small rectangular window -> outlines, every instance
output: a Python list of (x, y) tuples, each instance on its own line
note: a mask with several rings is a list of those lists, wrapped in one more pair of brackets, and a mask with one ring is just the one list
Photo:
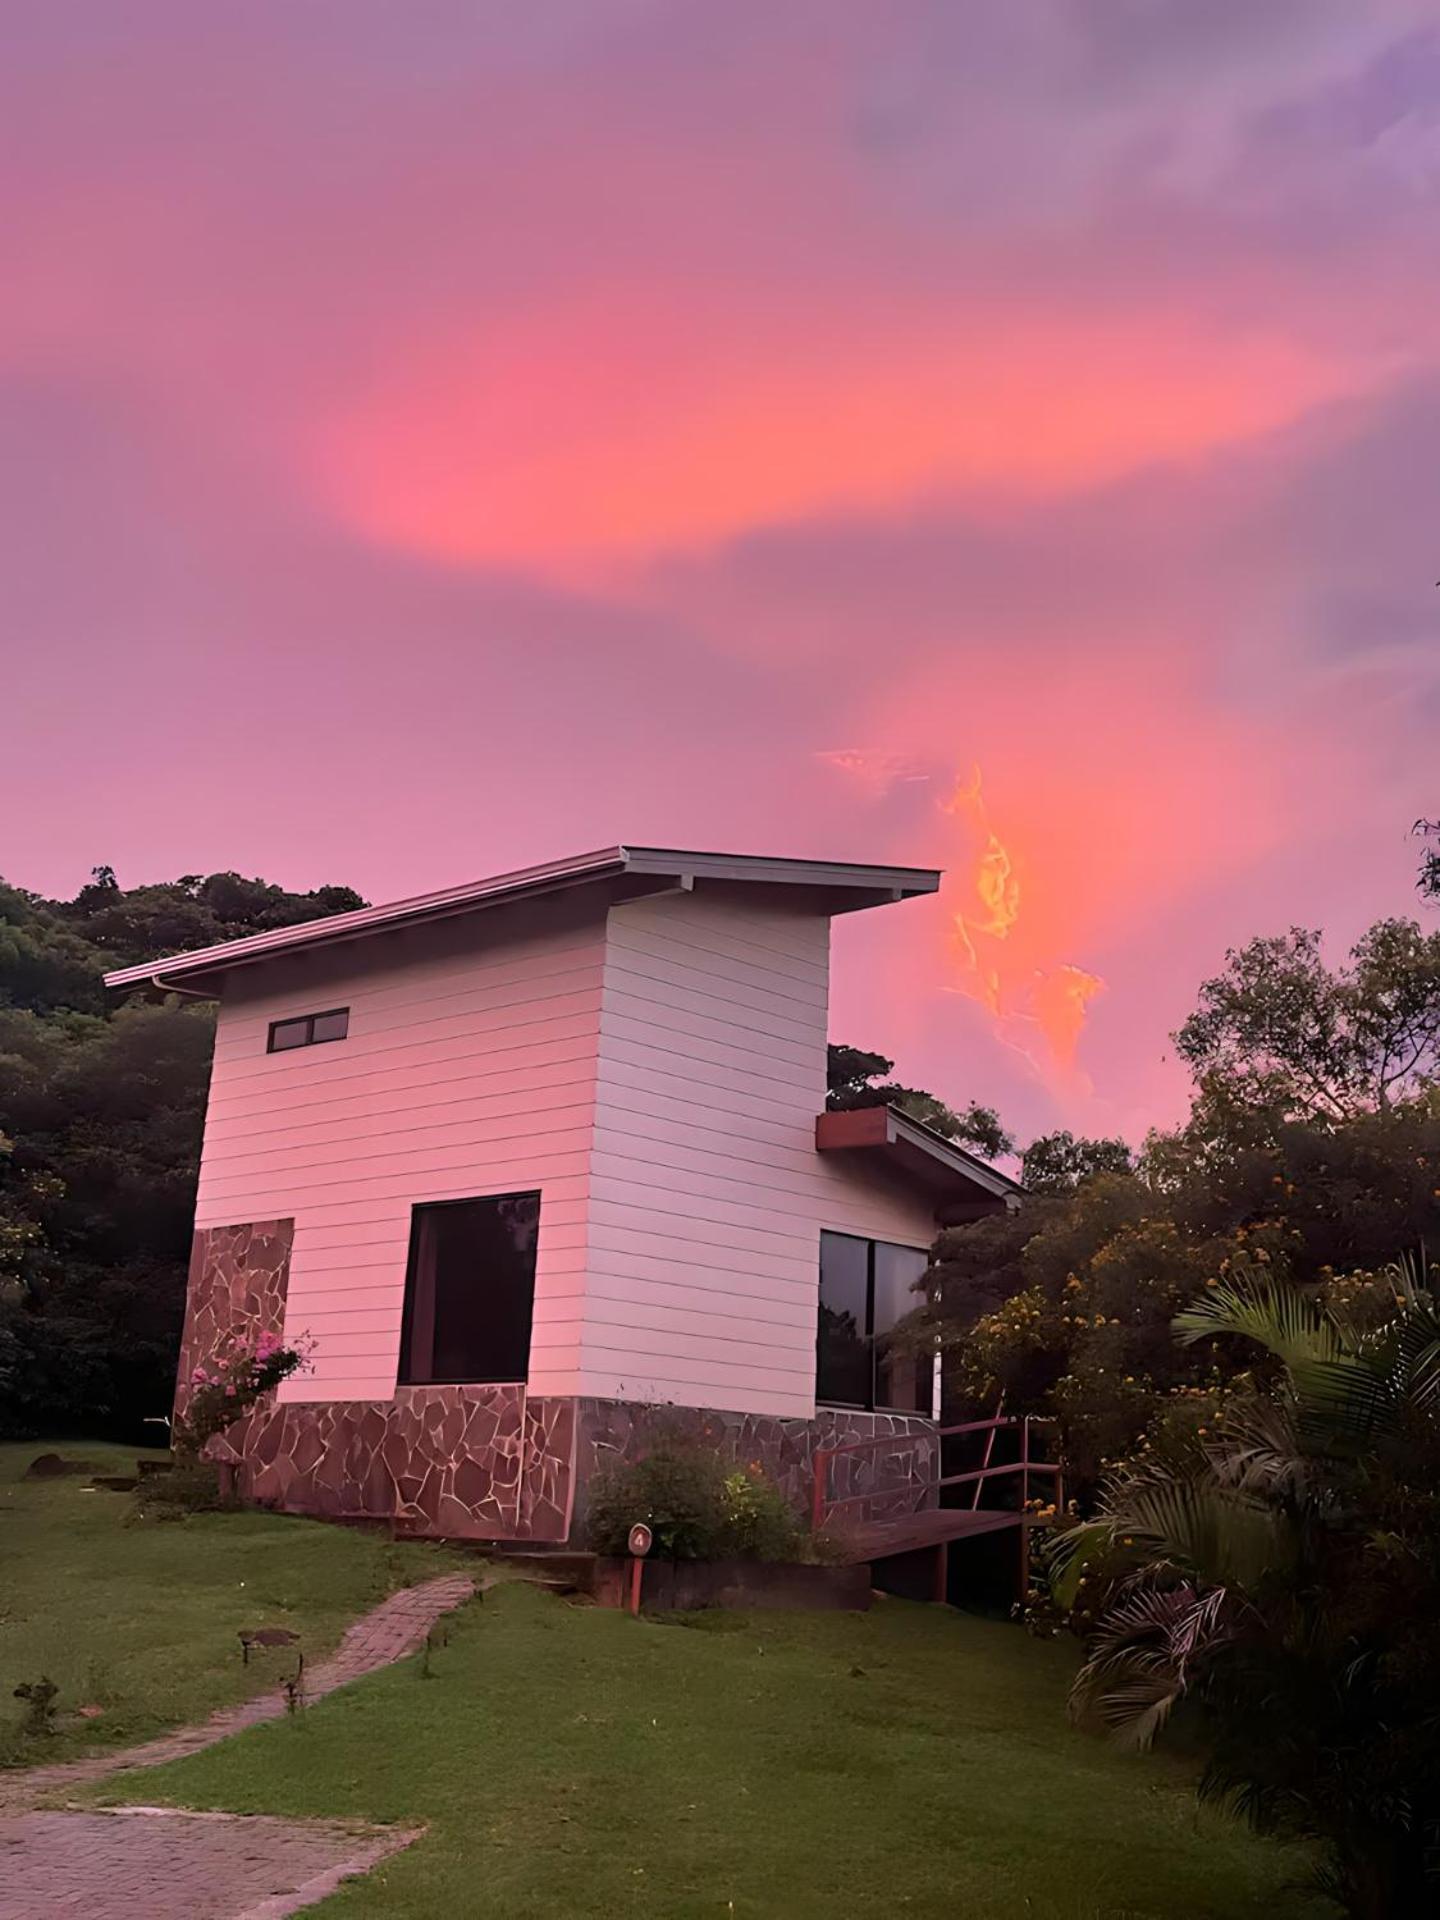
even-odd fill
[(273, 1053), (345, 1038), (348, 1032), (348, 1009), (337, 1009), (311, 1015), (293, 1017), (270, 1023), (267, 1050)]
[(817, 1340), (817, 1398), (823, 1402), (869, 1409), (893, 1409), (931, 1414), (933, 1405), (934, 1356), (891, 1341), (890, 1334), (921, 1302), (915, 1289), (929, 1262), (925, 1251), (826, 1231), (821, 1234), (819, 1320)]
[(399, 1379), (407, 1384), (524, 1382), (528, 1375), (540, 1201), (538, 1191), (414, 1207), (403, 1316)]

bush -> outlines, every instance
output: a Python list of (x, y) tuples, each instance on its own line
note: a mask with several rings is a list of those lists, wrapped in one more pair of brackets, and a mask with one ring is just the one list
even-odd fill
[(678, 1443), (661, 1443), (641, 1459), (617, 1464), (596, 1477), (591, 1490), (589, 1533), (592, 1546), (601, 1553), (626, 1554), (630, 1529), (640, 1520), (651, 1527), (656, 1555), (677, 1560), (709, 1561), (737, 1557), (770, 1560), (800, 1559), (806, 1544), (804, 1532), (778, 1487), (756, 1469), (729, 1466), (711, 1450)]
[(208, 1462), (185, 1460), (166, 1472), (148, 1474), (141, 1481), (133, 1496), (134, 1512), (141, 1517), (162, 1520), (181, 1520), (188, 1514), (227, 1510), (238, 1503), (222, 1492), (218, 1468)]
[(723, 1477), (722, 1495), (728, 1555), (765, 1561), (799, 1560), (807, 1543), (805, 1533), (781, 1490), (767, 1477), (755, 1469), (737, 1468)]

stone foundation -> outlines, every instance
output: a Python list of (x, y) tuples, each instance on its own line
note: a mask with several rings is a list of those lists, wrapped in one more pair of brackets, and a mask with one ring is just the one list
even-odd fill
[(931, 1423), (912, 1416), (820, 1410), (814, 1421), (568, 1397), (532, 1397), (518, 1385), (399, 1387), (392, 1401), (261, 1403), (209, 1445), (209, 1456), (234, 1468), (242, 1497), (283, 1510), (338, 1519), (382, 1520), (430, 1537), (584, 1545), (585, 1490), (594, 1474), (669, 1440), (713, 1448), (728, 1462), (762, 1470), (778, 1483), (799, 1513), (809, 1516), (816, 1449), (884, 1437), (894, 1444), (834, 1459), (827, 1482), (839, 1531), (846, 1520), (893, 1516), (933, 1504), (936, 1449)]

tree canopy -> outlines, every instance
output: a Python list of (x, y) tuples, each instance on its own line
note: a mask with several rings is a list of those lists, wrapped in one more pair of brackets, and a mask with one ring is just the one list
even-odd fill
[(1401, 1103), (1435, 1081), (1440, 1065), (1440, 932), (1424, 933), (1413, 920), (1389, 919), (1375, 924), (1354, 947), (1347, 966), (1331, 969), (1321, 957), (1319, 931), (1301, 928), (1255, 940), (1227, 955), (1225, 971), (1201, 985), (1198, 1007), (1175, 1035), (1176, 1047), (1195, 1075), (1203, 1096), (1215, 1107), (1332, 1123)]
[(163, 952), (211, 944), (365, 904), (347, 887), (297, 894), (229, 872), (124, 890), (106, 867), (70, 901), (52, 901), (0, 884), (0, 1432), (107, 1430), (138, 1437), (145, 1419), (168, 1412), (180, 1329), (213, 1030), (212, 1010), (192, 1001), (110, 1003), (101, 979), (106, 969)]
[(1024, 1151), (1022, 1159), (1022, 1183), (1033, 1193), (1073, 1191), (1085, 1181), (1105, 1173), (1125, 1173), (1133, 1167), (1134, 1157), (1128, 1144), (1120, 1138), (1078, 1138), (1068, 1129), (1037, 1137)]

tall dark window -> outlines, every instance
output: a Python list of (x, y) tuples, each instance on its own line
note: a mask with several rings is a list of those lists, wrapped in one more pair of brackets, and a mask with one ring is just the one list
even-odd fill
[(404, 1383), (488, 1383), (526, 1380), (528, 1372), (540, 1201), (538, 1191), (414, 1207), (403, 1320), (399, 1378)]
[(886, 1408), (930, 1414), (933, 1408), (933, 1356), (891, 1341), (893, 1330), (921, 1304), (914, 1287), (928, 1265), (925, 1251), (826, 1231), (821, 1233), (819, 1325), (817, 1343), (817, 1398), (823, 1402), (867, 1408)]

